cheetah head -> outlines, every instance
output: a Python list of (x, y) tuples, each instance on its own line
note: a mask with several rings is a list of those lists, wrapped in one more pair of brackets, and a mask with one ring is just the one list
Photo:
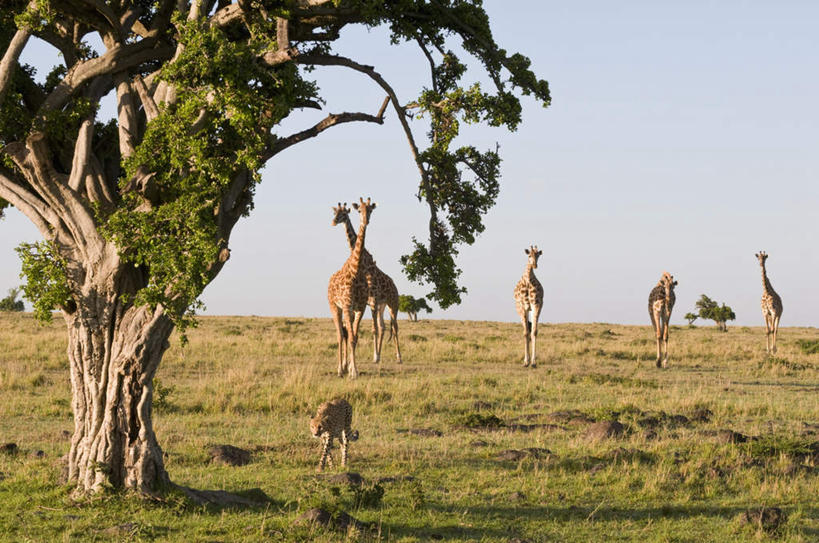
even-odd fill
[(319, 420), (315, 419), (311, 419), (310, 424), (310, 430), (313, 437), (319, 437), (324, 431)]

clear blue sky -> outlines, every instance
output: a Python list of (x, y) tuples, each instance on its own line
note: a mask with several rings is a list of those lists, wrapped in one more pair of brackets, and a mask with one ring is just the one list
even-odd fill
[[(782, 325), (819, 325), (818, 253), (819, 167), (819, 32), (819, 3), (807, 1), (578, 2), (486, 0), (497, 42), (507, 49), (529, 55), (538, 74), (550, 82), (554, 102), (548, 110), (524, 100), (524, 123), (515, 134), (481, 127), (465, 131), (463, 139), (484, 149), (499, 142), (503, 159), (501, 196), (486, 220), (487, 229), (474, 246), (463, 249), (459, 263), (469, 292), (461, 306), (432, 314), (443, 318), (516, 321), (512, 290), (525, 265), (524, 248), (534, 243), (544, 250), (537, 273), (546, 290), (542, 322), (608, 322), (648, 324), (647, 295), (665, 269), (679, 280), (673, 322), (680, 323), (702, 292), (735, 308), (738, 325), (762, 325), (760, 271), (753, 253), (767, 250), (769, 278), (785, 304)], [(399, 271), (398, 256), (409, 251), (411, 235), (425, 236), (426, 210), (413, 198), (419, 177), (393, 113), (385, 125), (341, 126), (285, 152), (267, 165), (253, 214), (234, 229), (231, 260), (203, 296), (209, 314), (328, 316), (326, 281), (349, 255), (343, 230), (330, 226), (332, 204), (370, 195), (377, 202), (366, 241), (379, 266), (394, 278), (401, 292), (420, 295), (425, 288), (408, 282)], [(428, 80), (426, 60), (411, 47), (388, 47), (384, 30), (350, 29), (342, 34), (341, 52), (378, 69), (394, 85), (402, 101), (410, 101)], [(376, 111), (384, 94), (364, 77), (335, 67), (315, 72), (327, 99), (326, 111)], [(20, 241), (37, 239), (37, 233), (18, 212), (11, 211), (0, 227), (0, 290), (18, 283), (19, 263), (13, 249)], [(319, 114), (294, 115), (282, 134), (311, 125)], [(423, 125), (415, 133), (423, 141)]]

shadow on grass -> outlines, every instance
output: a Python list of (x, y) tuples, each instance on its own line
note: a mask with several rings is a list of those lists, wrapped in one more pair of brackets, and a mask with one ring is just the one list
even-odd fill
[[(624, 521), (648, 523), (657, 519), (683, 520), (702, 517), (715, 518), (730, 522), (737, 516), (760, 504), (750, 504), (746, 506), (721, 507), (717, 506), (688, 506), (672, 505), (657, 507), (637, 507), (573, 506), (563, 507), (548, 505), (493, 505), (468, 507), (471, 518), (488, 518), (506, 528), (467, 527), (451, 524), (422, 528), (399, 524), (381, 523), (382, 532), (389, 533), (393, 536), (412, 535), (438, 540), (473, 538), (524, 536), (516, 533), (518, 526), (531, 528), (534, 522), (548, 520), (574, 525), (585, 522), (619, 522)], [(426, 509), (455, 516), (461, 508), (431, 503), (426, 505)], [(819, 528), (804, 527), (804, 522), (799, 531), (811, 541), (819, 534)], [(819, 508), (802, 509), (805, 518), (819, 521)], [(793, 508), (787, 507), (785, 512), (792, 512)]]

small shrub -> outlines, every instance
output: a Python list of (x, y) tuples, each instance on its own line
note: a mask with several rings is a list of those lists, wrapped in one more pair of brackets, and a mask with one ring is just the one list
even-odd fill
[(421, 483), (417, 481), (413, 481), (412, 485), (410, 489), (410, 496), (408, 502), (410, 509), (414, 511), (418, 511), (424, 507), (426, 501), (425, 496)]
[(505, 423), (499, 418), (493, 414), (485, 415), (478, 413), (471, 413), (462, 417), (457, 421), (459, 425), (469, 428), (498, 427), (505, 426)]
[(174, 407), (169, 397), (175, 392), (175, 386), (165, 386), (158, 377), (153, 379), (153, 408), (158, 411), (171, 411)]
[(425, 342), (429, 340), (425, 337), (420, 335), (415, 334), (411, 334), (407, 336), (407, 340), (414, 342)]
[(50, 383), (50, 380), (42, 373), (37, 373), (29, 377), (28, 381), (29, 385), (33, 388), (38, 388), (46, 385)]
[(815, 354), (819, 353), (819, 339), (815, 340), (811, 340), (799, 339), (797, 343), (801, 349), (804, 354)]

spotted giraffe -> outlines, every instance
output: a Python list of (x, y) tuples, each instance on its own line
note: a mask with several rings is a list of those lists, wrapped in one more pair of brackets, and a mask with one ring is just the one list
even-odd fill
[(525, 343), (524, 366), (536, 367), (536, 341), (538, 321), (543, 302), (543, 287), (536, 277), (533, 270), (537, 267), (538, 258), (542, 255), (542, 251), (538, 250), (537, 246), (532, 246), (524, 251), (529, 257), (523, 274), (514, 290), (517, 311), (521, 318), (523, 324)]
[[(383, 315), (385, 307), (389, 310), (391, 319), (390, 328), (390, 339), (394, 340), (397, 361), (398, 365), (402, 363), (398, 335), (398, 308), (399, 298), (398, 291), (393, 281), (388, 275), (378, 268), (369, 251), (364, 249), (361, 256), (361, 265), (367, 279), (368, 289), (368, 304), (371, 308), (373, 319), (373, 334), (374, 350), (373, 359), (376, 364), (380, 362), (384, 333), (384, 320)], [(351, 252), (354, 248), (357, 240), (357, 235), (349, 216), (350, 210), (346, 204), (339, 203), (337, 207), (333, 207), (334, 217), (332, 221), (332, 225), (344, 224), (348, 242)]]
[(776, 353), (776, 342), (780, 319), (783, 311), (783, 305), (780, 297), (774, 290), (767, 276), (766, 269), (766, 262), (768, 255), (764, 252), (760, 252), (755, 255), (759, 262), (761, 268), (763, 285), (763, 294), (761, 300), (761, 306), (766, 325), (766, 351), (770, 353)]
[(328, 286), (328, 301), (337, 333), (338, 347), (338, 374), (341, 378), (347, 371), (351, 379), (356, 378), (358, 374), (355, 364), (355, 352), (358, 336), (360, 321), (366, 308), (369, 295), (367, 281), (361, 265), (361, 256), (364, 249), (365, 234), (371, 212), (377, 205), (368, 198), (366, 202), (360, 197), (360, 203), (354, 203), (353, 207), (359, 211), (360, 219), (359, 231), (354, 249), (340, 270), (331, 276)]
[(656, 364), (658, 368), (667, 366), (668, 358), (668, 333), (670, 317), (676, 299), (674, 292), (674, 287), (679, 283), (667, 272), (663, 272), (660, 280), (650, 293), (648, 303), (648, 308), (653, 328), (655, 332), (657, 349), (657, 357)]

